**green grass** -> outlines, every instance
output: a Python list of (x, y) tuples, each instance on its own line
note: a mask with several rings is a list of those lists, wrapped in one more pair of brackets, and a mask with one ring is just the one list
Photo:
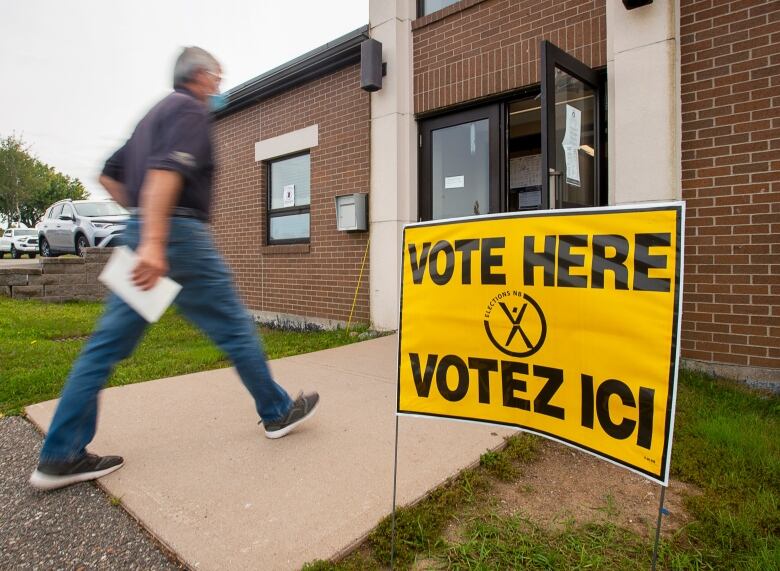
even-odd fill
[[(780, 570), (780, 399), (748, 391), (732, 383), (685, 371), (680, 375), (672, 465), (673, 477), (696, 486), (700, 492), (686, 498), (686, 507), (694, 521), (660, 542), (658, 568), (680, 570)], [(510, 480), (523, 487), (522, 468), (538, 456), (536, 439), (525, 436), (509, 439), (504, 450), (483, 453), (478, 467), (466, 471), (415, 506), (397, 510), (396, 568), (464, 570), (525, 569), (621, 570), (650, 569), (654, 529), (640, 535), (611, 523), (568, 524), (561, 530), (547, 529), (521, 516), (502, 515), (491, 495), (497, 482)], [(390, 518), (384, 519), (359, 550), (338, 563), (315, 561), (304, 568), (308, 571), (345, 571), (386, 569), (390, 555)], [(610, 495), (601, 511), (609, 517), (617, 510)], [(447, 532), (448, 526), (455, 526), (459, 533)]]
[(764, 569), (780, 569), (780, 427), (780, 399), (758, 395), (697, 373), (687, 373), (678, 393), (677, 421), (672, 459), (672, 475), (701, 487), (703, 494), (688, 498), (687, 507), (695, 519), (686, 531), (686, 542), (690, 549), (697, 552), (703, 568)]
[[(761, 395), (697, 373), (682, 372), (678, 394), (672, 466), (672, 477), (695, 485), (701, 492), (685, 499), (692, 522), (661, 543), (659, 569), (712, 569), (780, 570), (780, 398)], [(483, 570), (494, 569), (649, 569), (653, 534), (638, 535), (610, 523), (571, 525), (553, 532), (521, 517), (498, 514), (490, 493), (497, 481), (512, 481), (522, 486), (523, 466), (538, 457), (538, 439), (521, 436), (508, 439), (504, 450), (484, 453), (477, 467), (465, 471), (414, 506), (397, 510), (395, 567), (404, 570), (423, 560), (425, 568)], [(101, 303), (46, 304), (0, 298), (0, 414), (16, 414), (29, 404), (57, 397), (70, 367), (100, 313)], [(223, 354), (172, 310), (150, 330), (134, 355), (119, 366), (110, 380), (110, 386), (229, 366)], [(389, 516), (374, 530), (360, 549), (339, 563), (316, 561), (306, 566), (307, 571), (354, 571), (386, 568), (390, 560), (391, 522)], [(342, 331), (305, 333), (270, 330), (262, 332), (268, 355), (275, 358), (336, 346), (355, 340)], [(457, 538), (445, 532), (451, 525), (458, 529)], [(614, 509), (608, 497), (604, 511), (607, 515)]]
[[(0, 415), (20, 414), (24, 406), (57, 397), (73, 362), (102, 312), (102, 303), (75, 303), (51, 304), (0, 297)], [(150, 327), (134, 355), (119, 365), (108, 382), (110, 387), (154, 379), (231, 366), (226, 356), (201, 333), (173, 310), (169, 310), (158, 323)], [(271, 359), (343, 345), (356, 339), (340, 331), (298, 332), (275, 330), (263, 330), (262, 335), (267, 354)]]

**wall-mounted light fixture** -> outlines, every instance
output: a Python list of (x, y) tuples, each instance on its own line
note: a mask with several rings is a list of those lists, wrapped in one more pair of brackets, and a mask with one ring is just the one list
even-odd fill
[(382, 63), (382, 43), (373, 39), (367, 39), (361, 43), (361, 81), (360, 85), (361, 89), (371, 92), (377, 91), (382, 88), (382, 78), (386, 72), (386, 65)]
[(652, 0), (622, 0), (624, 5), (627, 10), (631, 10), (637, 8), (650, 4), (654, 1)]

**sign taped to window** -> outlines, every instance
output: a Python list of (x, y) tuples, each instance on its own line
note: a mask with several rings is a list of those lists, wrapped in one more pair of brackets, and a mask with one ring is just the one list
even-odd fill
[(684, 202), (498, 215), (411, 224), (404, 228), (397, 406), (397, 414), (440, 417), (512, 426), (568, 444), (627, 468), (661, 484), (668, 484), (678, 366), (684, 220)]
[(291, 207), (295, 206), (295, 185), (293, 184), (283, 186), (283, 207)]

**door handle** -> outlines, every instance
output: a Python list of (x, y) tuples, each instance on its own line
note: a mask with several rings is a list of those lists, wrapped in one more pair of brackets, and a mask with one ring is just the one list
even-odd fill
[(550, 168), (548, 172), (549, 204), (549, 209), (555, 209), (560, 200), (560, 183), (562, 172), (554, 169)]

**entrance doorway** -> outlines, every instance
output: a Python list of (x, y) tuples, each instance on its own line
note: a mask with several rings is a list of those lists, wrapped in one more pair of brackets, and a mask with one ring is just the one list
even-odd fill
[(541, 86), (511, 98), (505, 97), (491, 104), (420, 121), (420, 219), (427, 220), (526, 210), (599, 206), (607, 203), (603, 136), (604, 130), (604, 84), (599, 74), (548, 42), (542, 42)]

